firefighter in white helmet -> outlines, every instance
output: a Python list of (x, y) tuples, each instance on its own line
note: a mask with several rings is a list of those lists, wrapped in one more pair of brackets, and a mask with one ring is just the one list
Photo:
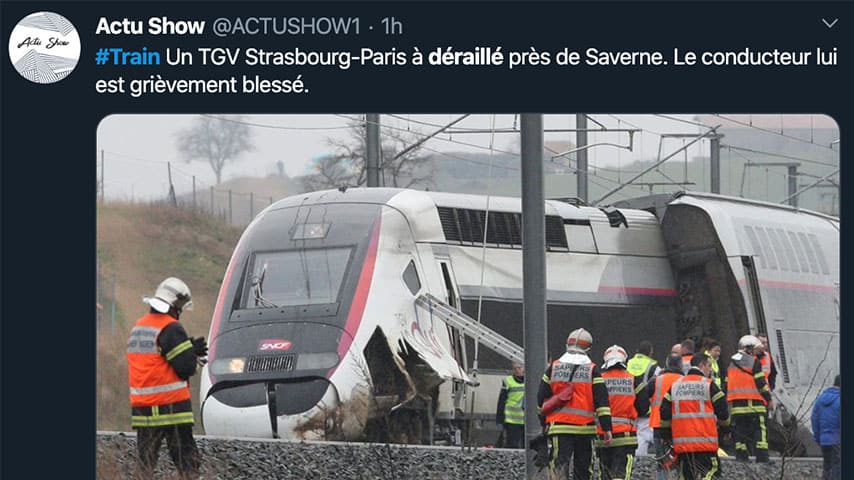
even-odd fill
[(736, 451), (736, 459), (740, 461), (748, 461), (750, 453), (754, 454), (758, 463), (769, 463), (767, 432), (767, 411), (772, 405), (771, 395), (762, 370), (761, 362), (754, 357), (754, 349), (761, 346), (760, 340), (755, 335), (743, 335), (738, 342), (738, 351), (731, 358), (725, 381), (725, 390), (732, 418), (732, 428)]
[(628, 480), (631, 476), (633, 462), (638, 442), (636, 425), (639, 412), (646, 412), (649, 407), (649, 399), (645, 394), (645, 384), (642, 377), (637, 377), (627, 371), (627, 353), (620, 345), (614, 345), (605, 350), (603, 357), (602, 374), (608, 393), (611, 412), (612, 438), (610, 445), (605, 445), (602, 437), (604, 433), (600, 426), (597, 430), (598, 437), (596, 443), (603, 480)]
[(592, 469), (592, 444), (597, 432), (596, 419), (602, 431), (601, 440), (604, 445), (609, 445), (612, 438), (611, 412), (608, 400), (608, 393), (599, 366), (592, 362), (587, 354), (593, 343), (592, 335), (582, 327), (569, 333), (566, 345), (566, 353), (552, 363), (544, 373), (538, 394), (538, 411), (549, 439), (551, 450), (549, 469), (551, 479), (568, 479), (570, 462), (573, 466), (572, 479), (589, 480)]
[(127, 346), (132, 426), (137, 432), (138, 466), (138, 476), (142, 478), (152, 478), (159, 454), (160, 445), (165, 439), (171, 457), (182, 478), (192, 478), (198, 475), (200, 459), (192, 431), (194, 422), (188, 378), (195, 374), (199, 359), (207, 355), (207, 345), (203, 337), (197, 338), (189, 337), (178, 319), (183, 311), (192, 309), (191, 291), (182, 280), (171, 276), (159, 284), (153, 296), (142, 298), (150, 307), (149, 313), (139, 319), (131, 331)]

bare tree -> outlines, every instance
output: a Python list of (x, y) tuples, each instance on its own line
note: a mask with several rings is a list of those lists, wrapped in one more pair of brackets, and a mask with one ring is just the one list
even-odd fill
[(210, 117), (206, 116), (201, 116), (194, 121), (193, 125), (177, 133), (177, 147), (187, 162), (198, 160), (206, 160), (216, 175), (217, 184), (221, 183), (222, 170), (227, 162), (234, 161), (243, 153), (251, 151), (255, 148), (252, 142), (252, 133), (247, 124), (241, 123), (243, 116)]
[[(384, 186), (404, 188), (434, 187), (435, 167), (428, 157), (422, 154), (423, 145), (416, 145), (424, 135), (417, 132), (381, 127), (381, 153), (380, 166), (381, 174), (380, 183)], [(364, 120), (350, 122), (349, 138), (341, 139), (327, 138), (327, 144), (334, 149), (334, 153), (315, 160), (312, 167), (313, 175), (307, 176), (303, 182), (307, 191), (344, 186), (361, 186), (367, 182), (366, 147), (366, 124)]]

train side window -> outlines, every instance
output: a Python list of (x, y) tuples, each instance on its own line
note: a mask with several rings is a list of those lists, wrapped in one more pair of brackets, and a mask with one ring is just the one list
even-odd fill
[(827, 262), (823, 252), (815, 234), (809, 234), (808, 236), (815, 251), (821, 270), (823, 274), (827, 275), (829, 274), (829, 270)]
[(762, 249), (766, 256), (766, 260), (768, 264), (768, 268), (773, 270), (777, 270), (777, 264), (773, 249), (770, 243), (770, 241), (764, 228), (760, 227), (756, 227), (757, 237), (758, 235), (759, 240), (762, 245)]
[(789, 271), (789, 265), (788, 258), (785, 254), (782, 244), (774, 229), (768, 227), (767, 232), (770, 239), (778, 261), (780, 266), (781, 270), (785, 271)]
[(421, 288), (421, 284), (414, 261), (410, 260), (410, 261), (403, 273), (402, 278), (407, 287), (414, 296)]
[(810, 266), (810, 270), (814, 273), (819, 274), (819, 269), (818, 264), (815, 253), (812, 248), (806, 236), (803, 232), (798, 232), (798, 236), (806, 254), (809, 261)]
[(598, 253), (596, 243), (589, 222), (584, 223), (568, 220), (564, 220), (564, 227), (570, 251), (574, 252), (591, 253)]
[(753, 228), (749, 226), (745, 226), (745, 231), (747, 234), (749, 240), (754, 251), (754, 256), (758, 259), (759, 267), (763, 269), (767, 268), (761, 246), (755, 232)]
[(807, 260), (806, 256), (796, 234), (794, 232), (788, 231), (787, 233), (793, 247), (797, 255), (799, 263), (801, 268), (800, 269), (802, 272), (809, 273), (809, 264)]
[(776, 229), (775, 232), (781, 243), (785, 254), (792, 271), (797, 273), (799, 270), (797, 258), (795, 256), (792, 245), (790, 244), (785, 232), (781, 229)]

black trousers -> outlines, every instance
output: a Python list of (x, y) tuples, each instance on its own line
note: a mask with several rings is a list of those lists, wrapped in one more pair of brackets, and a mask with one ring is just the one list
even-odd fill
[(766, 420), (767, 413), (753, 413), (749, 414), (732, 414), (732, 433), (736, 449), (736, 456), (737, 460), (745, 461), (749, 459), (749, 454), (756, 455), (756, 462), (769, 462)]
[(605, 447), (596, 449), (599, 457), (601, 476), (602, 480), (626, 480), (630, 479), (633, 465), (636, 446), (619, 446), (615, 447)]
[(520, 449), (525, 448), (524, 444), (525, 436), (525, 424), (520, 424), (504, 423), (505, 433), (505, 448), (515, 448)]
[(192, 478), (198, 475), (200, 460), (199, 453), (193, 435), (193, 424), (183, 424), (158, 427), (137, 427), (137, 444), (139, 467), (139, 475), (144, 479), (153, 478), (154, 471), (159, 457), (160, 446), (165, 438), (170, 456), (176, 468), (183, 478)]
[(691, 453), (679, 453), (678, 455), (681, 472), (680, 480), (709, 480), (715, 478), (721, 478), (721, 468), (719, 459), (716, 452), (693, 452)]
[(840, 445), (829, 445), (827, 446), (821, 446), (823, 457), (823, 473), (822, 480), (841, 480), (841, 468)]
[(568, 480), (570, 462), (573, 466), (572, 480), (590, 480), (592, 473), (592, 444), (594, 435), (582, 435), (558, 434), (549, 437), (551, 449), (550, 474), (550, 480)]

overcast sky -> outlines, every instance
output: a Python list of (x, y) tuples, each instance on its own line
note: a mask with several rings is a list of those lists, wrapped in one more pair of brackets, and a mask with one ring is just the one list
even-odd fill
[[(114, 115), (106, 118), (99, 125), (97, 133), (96, 174), (101, 175), (101, 154), (103, 150), (106, 193), (107, 197), (145, 199), (161, 195), (168, 190), (167, 162), (171, 162), (174, 185), (179, 192), (189, 190), (194, 175), (199, 189), (215, 183), (215, 176), (207, 162), (186, 163), (176, 148), (176, 133), (190, 126), (197, 115)], [(246, 176), (266, 176), (276, 172), (276, 162), (282, 161), (289, 177), (306, 174), (312, 159), (333, 151), (326, 143), (327, 138), (344, 138), (348, 136), (347, 124), (351, 119), (360, 118), (358, 114), (341, 115), (246, 115), (243, 120), (250, 123), (256, 149), (226, 166), (223, 171), (223, 180)], [(635, 136), (633, 151), (606, 146), (591, 149), (588, 154), (590, 166), (613, 166), (625, 164), (637, 159), (657, 158), (661, 133), (697, 133), (702, 129), (693, 123), (696, 115), (617, 115), (595, 114), (591, 117), (608, 128), (641, 128), (644, 132)], [(441, 134), (426, 144), (429, 150), (444, 152), (475, 152), (504, 151), (517, 148), (519, 134), (467, 134), (458, 132), (451, 134)], [(401, 115), (381, 115), (382, 125), (428, 135), (458, 118), (460, 114), (436, 115)], [(511, 115), (491, 115), (479, 114), (470, 116), (453, 126), (457, 129), (497, 129), (518, 127), (518, 117)], [(575, 128), (575, 114), (544, 115), (544, 127), (548, 129)], [(588, 143), (606, 142), (628, 145), (627, 133), (589, 133)], [(560, 141), (575, 142), (575, 133), (545, 133), (545, 142)], [(703, 140), (690, 149), (687, 157), (708, 156), (708, 143)], [(662, 147), (663, 156), (680, 147), (691, 139), (669, 139)], [(767, 121), (786, 126), (786, 117), (770, 115)], [(594, 122), (588, 121), (588, 128), (599, 128)], [(799, 122), (792, 116), (791, 125)]]

